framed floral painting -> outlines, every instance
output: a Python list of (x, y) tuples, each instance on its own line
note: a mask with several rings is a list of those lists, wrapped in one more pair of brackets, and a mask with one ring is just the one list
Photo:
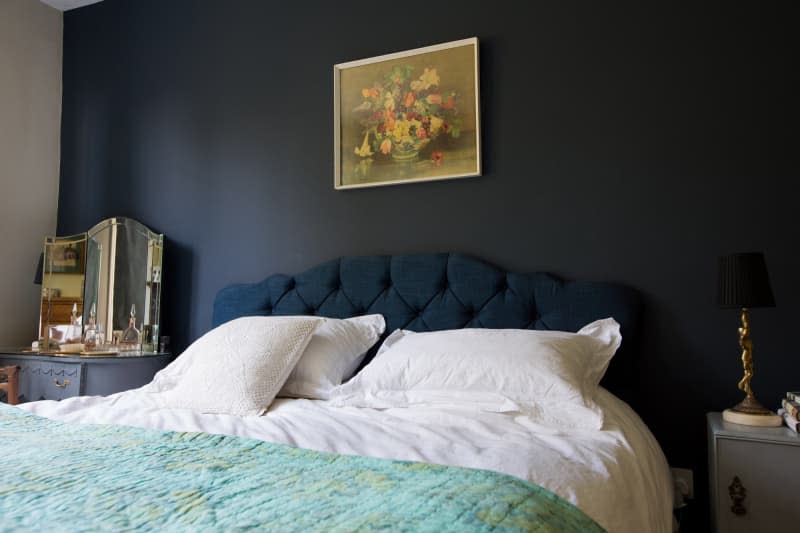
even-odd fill
[(46, 242), (46, 272), (51, 273), (82, 274), (84, 270), (85, 256), (85, 241), (77, 240), (72, 241), (65, 241), (52, 244)]
[(478, 38), (470, 38), (407, 51), (334, 65), (335, 189), (341, 189), (476, 176), (481, 174), (478, 57)]

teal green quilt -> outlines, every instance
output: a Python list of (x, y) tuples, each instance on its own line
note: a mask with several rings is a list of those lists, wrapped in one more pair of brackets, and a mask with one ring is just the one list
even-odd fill
[(111, 425), (67, 424), (39, 417), (0, 403), (0, 530), (32, 531), (222, 531), (254, 529), (276, 531), (603, 531), (596, 523), (572, 505), (544, 488), (508, 475), (481, 470), (317, 452), (248, 439), (200, 433), (170, 432)]

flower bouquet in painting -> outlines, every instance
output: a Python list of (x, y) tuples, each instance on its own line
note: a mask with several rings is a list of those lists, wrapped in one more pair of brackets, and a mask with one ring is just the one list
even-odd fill
[[(438, 138), (444, 136), (458, 138), (461, 133), (461, 121), (458, 115), (458, 95), (456, 91), (442, 87), (437, 69), (425, 67), (422, 72), (415, 72), (415, 67), (408, 65), (396, 65), (382, 79), (367, 87), (361, 89), (362, 102), (354, 110), (362, 129), (363, 139), (360, 145), (354, 147), (355, 154), (361, 158), (383, 157), (398, 162), (418, 161), (421, 152)], [(440, 166), (445, 156), (443, 151), (431, 149), (429, 156), (434, 165)]]
[(478, 45), (476, 37), (334, 65), (334, 156), (335, 184), (336, 189), (454, 178), (480, 175), (480, 134), (478, 78)]

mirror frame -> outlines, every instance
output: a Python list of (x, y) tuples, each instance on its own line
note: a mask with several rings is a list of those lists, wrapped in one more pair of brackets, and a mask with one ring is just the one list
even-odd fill
[[(87, 327), (91, 330), (93, 340), (98, 332), (100, 341), (94, 350), (157, 352), (159, 346), (164, 243), (164, 237), (137, 220), (125, 217), (111, 217), (97, 223), (86, 232), (66, 237), (46, 237), (44, 247), (39, 332), (43, 350), (59, 350), (61, 344), (75, 341), (72, 329), (69, 340), (56, 329), (57, 345), (51, 344), (51, 331), (56, 324), (78, 325), (80, 332), (76, 342), (80, 344)], [(56, 261), (55, 247), (73, 246), (80, 242), (77, 264)], [(78, 318), (61, 316), (64, 310), (59, 307), (54, 321), (54, 298), (63, 307), (78, 304)], [(69, 294), (67, 299), (61, 298), (53, 282), (53, 276), (64, 278)], [(63, 276), (80, 274), (80, 286), (74, 286), (76, 281)], [(130, 342), (131, 332), (135, 332), (137, 341)], [(127, 342), (120, 342), (124, 334)]]

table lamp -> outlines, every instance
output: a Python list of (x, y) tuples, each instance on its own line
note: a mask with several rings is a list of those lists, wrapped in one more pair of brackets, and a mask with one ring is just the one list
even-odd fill
[(42, 285), (43, 279), (43, 263), (44, 255), (42, 252), (39, 257), (33, 283), (37, 285)]
[(741, 327), (738, 329), (744, 375), (737, 385), (745, 394), (745, 398), (737, 405), (723, 412), (723, 419), (729, 422), (753, 426), (779, 427), (783, 422), (780, 416), (762, 406), (755, 398), (750, 382), (753, 376), (752, 342), (750, 336), (749, 309), (759, 307), (774, 307), (775, 304), (763, 253), (754, 252), (750, 253), (740, 253), (719, 257), (719, 280), (718, 303), (721, 308), (741, 308)]

